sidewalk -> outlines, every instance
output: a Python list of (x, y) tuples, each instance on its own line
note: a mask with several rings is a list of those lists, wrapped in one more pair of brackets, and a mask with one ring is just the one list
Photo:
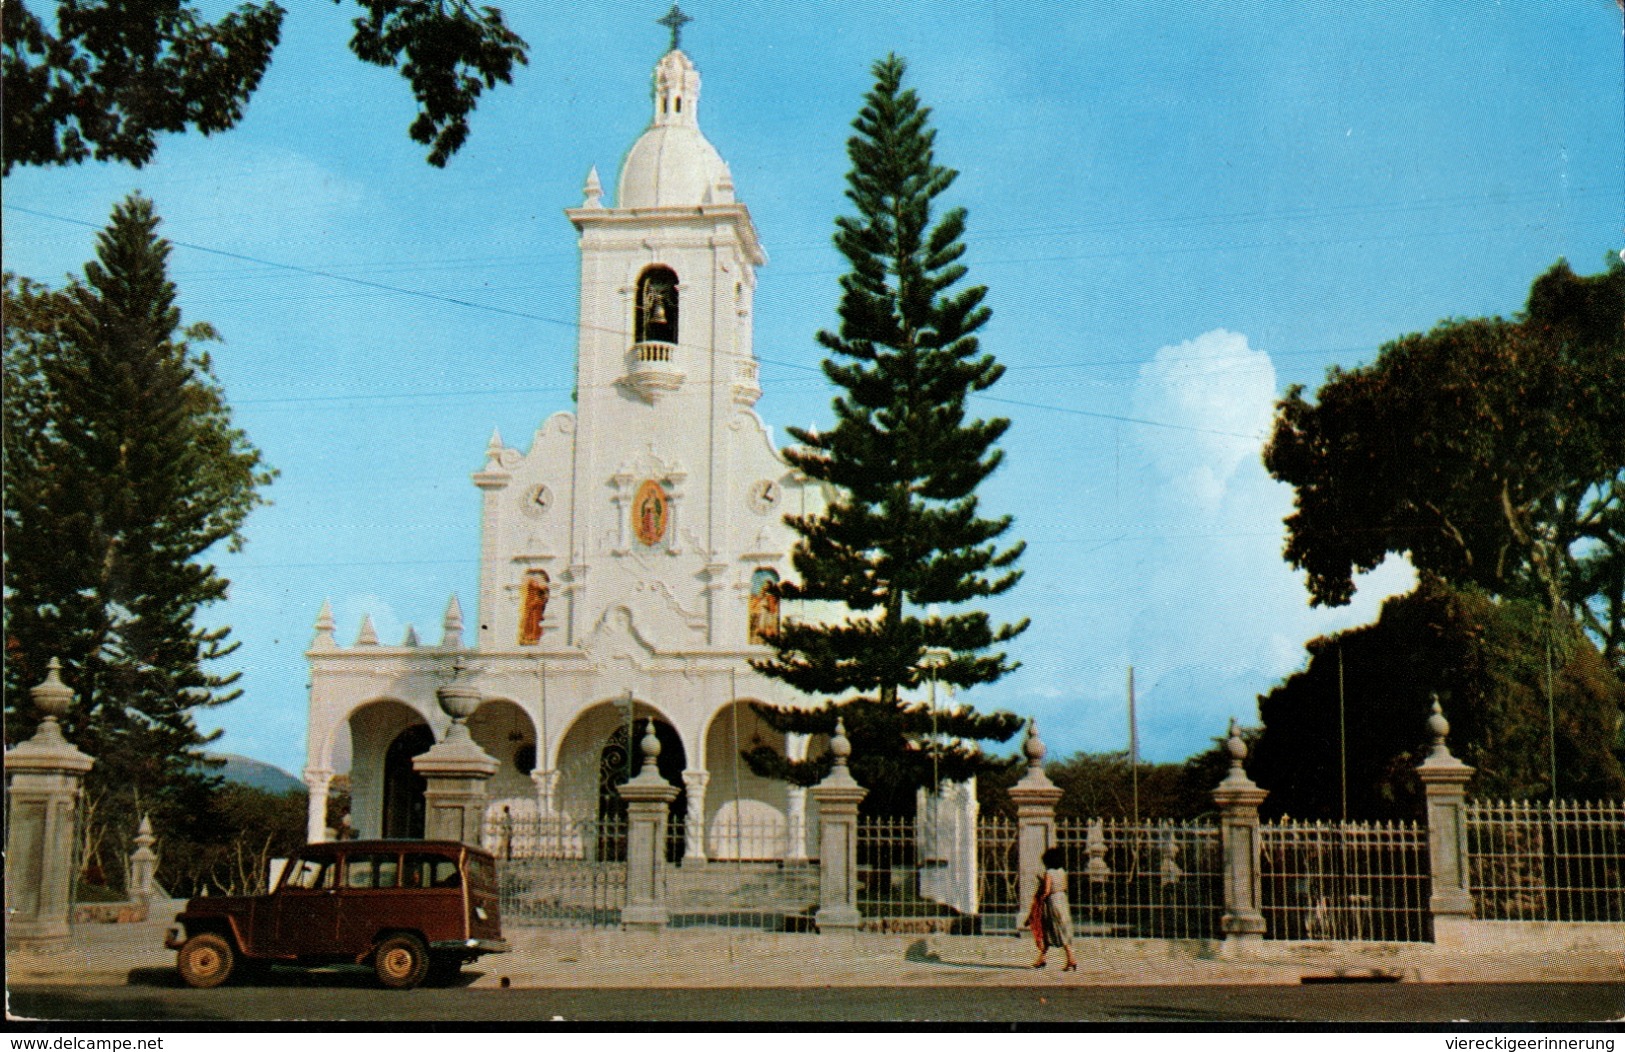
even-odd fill
[[(1580, 939), (1539, 952), (1468, 953), (1428, 944), (1256, 943), (1239, 956), (1227, 956), (1222, 943), (1080, 938), (1075, 945), (1080, 970), (1062, 974), (1063, 955), (1053, 950), (1046, 970), (1031, 969), (1031, 941), (1019, 937), (879, 934), (782, 934), (733, 929), (688, 929), (653, 932), (512, 927), (505, 932), (513, 949), (469, 966), (470, 987), (561, 988), (633, 987), (648, 988), (795, 988), (839, 986), (1232, 985), (1295, 985), (1307, 981), (1394, 981), (1432, 983), (1625, 982), (1625, 929), (1617, 942)], [(174, 968), (174, 952), (163, 949), (162, 938), (180, 903), (152, 909), (153, 920), (137, 923), (76, 925), (70, 946), (50, 952), (7, 949), (7, 985), (109, 985), (151, 981)]]

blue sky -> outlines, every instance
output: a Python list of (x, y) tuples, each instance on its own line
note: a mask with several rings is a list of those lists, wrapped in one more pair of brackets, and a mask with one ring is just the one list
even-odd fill
[[(829, 243), (833, 217), (844, 210), (845, 140), (878, 56), (902, 53), (938, 127), (938, 160), (962, 172), (947, 201), (970, 210), (967, 263), (995, 312), (983, 341), (1010, 369), (978, 411), (1011, 417), (1006, 465), (983, 489), (987, 509), (1016, 515), (1027, 577), (994, 611), (1034, 622), (1011, 649), (1025, 667), (964, 700), (1038, 716), (1053, 755), (1124, 748), (1125, 669), (1136, 666), (1143, 755), (1172, 761), (1204, 746), (1231, 715), (1255, 720), (1257, 695), (1300, 666), (1306, 639), (1374, 618), (1381, 597), (1410, 585), (1402, 563), (1375, 572), (1348, 609), (1315, 611), (1279, 550), (1292, 492), (1267, 478), (1258, 460), (1273, 401), (1288, 384), (1318, 385), (1328, 366), (1369, 362), (1382, 342), (1446, 318), (1518, 311), (1533, 277), (1562, 255), (1587, 274), (1625, 244), (1625, 131), (1620, 8), (1611, 0), (1442, 0), (1428, 4), (1234, 3), (812, 2), (689, 0), (683, 46), (704, 75), (701, 126), (730, 165), (771, 257), (758, 276), (756, 341), (768, 424), (827, 424), (831, 415), (813, 332), (832, 325), (841, 261)], [(521, 446), (544, 417), (570, 405), (575, 350), (576, 248), (562, 209), (576, 205), (590, 165), (609, 183), (649, 116), (649, 76), (667, 41), (659, 3), (503, 4), (510, 23), (531, 43), (531, 64), (480, 104), (469, 145), (442, 171), (404, 133), (414, 111), (404, 83), (346, 53), (348, 5), (293, 3), (272, 68), (235, 131), (166, 138), (153, 165), (18, 171), (4, 181), (5, 268), (47, 281), (80, 269), (114, 202), (138, 188), (158, 204), (187, 321), (210, 320), (227, 340), (213, 352), (238, 421), (283, 474), (248, 525), (246, 550), (218, 557), (232, 591), (207, 617), (234, 629), (245, 697), (201, 720), (226, 732), (218, 747), (299, 770), (304, 758), (306, 647), (320, 602), (330, 598), (347, 643), (368, 611), (387, 643), (412, 624), (433, 641), (449, 594), (475, 599), (479, 501), (471, 482), (493, 427)]]

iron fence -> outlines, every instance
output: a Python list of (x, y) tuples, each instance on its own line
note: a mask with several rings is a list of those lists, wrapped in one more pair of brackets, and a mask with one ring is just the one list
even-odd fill
[(978, 899), (980, 911), (980, 928), (985, 933), (1017, 931), (1025, 914), (1024, 904), (1019, 901), (1019, 849), (1018, 826), (1013, 820), (996, 817), (982, 818), (977, 825), (976, 847), (978, 856)]
[(1423, 942), (1432, 940), (1431, 889), (1427, 829), (1418, 823), (1307, 822), (1283, 821), (1263, 824), (1260, 829), (1262, 910), (1266, 924), (1266, 938), (1280, 940), (1337, 940), (1401, 942)]
[(496, 855), (503, 922), (517, 926), (560, 926), (571, 927), (618, 926), (626, 898), (626, 820), (618, 816), (572, 822), (566, 818), (500, 818), (487, 823), (483, 842)]
[(1579, 802), (1467, 801), (1465, 812), (1468, 844), (1468, 876), (1478, 918), (1487, 920), (1625, 922), (1625, 801)]
[(1100, 937), (1207, 939), (1220, 937), (1219, 923), (1223, 910), (1223, 856), (1218, 827), (1202, 823), (1168, 821), (1138, 824), (1121, 820), (1062, 818), (1056, 826), (1057, 845), (1063, 850), (1075, 934)]
[(923, 867), (940, 865), (940, 860), (923, 858), (914, 817), (859, 816), (856, 833), (857, 907), (866, 929), (888, 931), (971, 931), (973, 922), (962, 919), (968, 915), (923, 893)]

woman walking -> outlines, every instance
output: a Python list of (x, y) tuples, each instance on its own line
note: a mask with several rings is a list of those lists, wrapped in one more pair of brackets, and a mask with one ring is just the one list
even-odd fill
[(1058, 946), (1064, 950), (1066, 961), (1062, 971), (1076, 970), (1077, 965), (1073, 954), (1070, 912), (1067, 890), (1067, 874), (1064, 868), (1064, 855), (1060, 847), (1049, 847), (1040, 858), (1045, 868), (1039, 879), (1028, 921), (1037, 945), (1038, 956), (1032, 967), (1045, 968), (1048, 949)]

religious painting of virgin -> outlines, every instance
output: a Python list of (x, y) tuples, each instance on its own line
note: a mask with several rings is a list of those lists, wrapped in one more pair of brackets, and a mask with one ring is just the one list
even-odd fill
[(634, 533), (640, 543), (646, 546), (652, 546), (660, 542), (666, 533), (668, 516), (667, 495), (662, 486), (654, 480), (646, 480), (640, 486), (635, 496), (632, 513)]
[(543, 633), (543, 624), (546, 608), (550, 595), (550, 577), (544, 569), (534, 569), (527, 572), (524, 581), (518, 639), (519, 645), (533, 645), (539, 642)]
[(760, 568), (753, 573), (748, 603), (748, 642), (754, 644), (771, 644), (778, 631), (780, 603), (776, 590), (780, 577), (774, 569)]

